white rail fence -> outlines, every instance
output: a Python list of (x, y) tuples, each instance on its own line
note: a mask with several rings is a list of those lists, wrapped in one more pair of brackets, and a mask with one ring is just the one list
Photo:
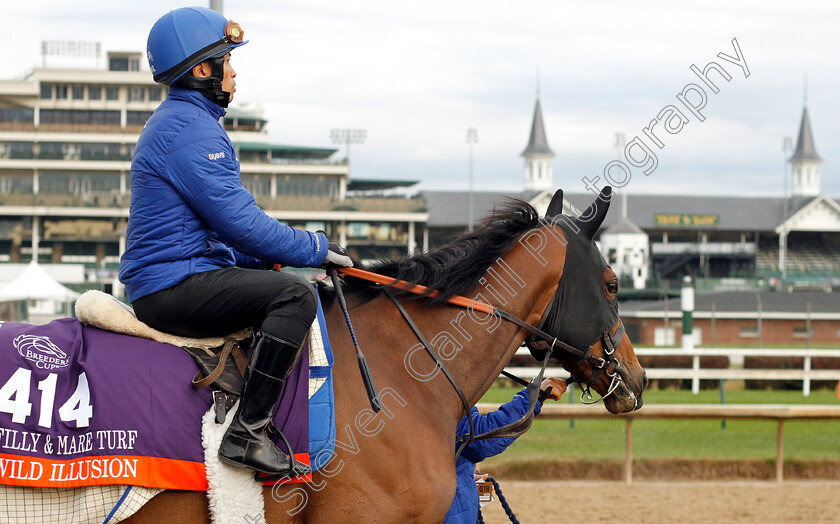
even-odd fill
[[(698, 348), (691, 350), (672, 348), (638, 347), (634, 350), (638, 356), (692, 356), (692, 368), (646, 368), (648, 379), (692, 379), (692, 391), (698, 394), (700, 380), (708, 379), (727, 380), (801, 380), (803, 395), (808, 396), (811, 390), (811, 382), (815, 380), (840, 381), (840, 369), (812, 369), (812, 359), (817, 357), (822, 358), (840, 358), (840, 349), (804, 349), (710, 348)], [(722, 356), (729, 357), (731, 366), (735, 363), (743, 363), (744, 357), (752, 356), (775, 357), (803, 357), (803, 367), (799, 369), (745, 369), (741, 367), (717, 368), (700, 368), (700, 358), (712, 356)], [(540, 367), (520, 367), (508, 366), (505, 371), (524, 378), (532, 378), (538, 374)], [(568, 377), (569, 373), (562, 368), (547, 368), (545, 376)], [(527, 348), (520, 348), (516, 355), (529, 355)]]

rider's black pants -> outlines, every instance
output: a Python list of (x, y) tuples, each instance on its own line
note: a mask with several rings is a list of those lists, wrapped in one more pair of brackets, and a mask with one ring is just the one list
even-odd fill
[(154, 328), (169, 333), (190, 337), (222, 336), (250, 326), (294, 345), (301, 345), (316, 315), (316, 295), (311, 284), (299, 276), (282, 272), (231, 267), (194, 274), (173, 287), (140, 298), (132, 304), (139, 319)]

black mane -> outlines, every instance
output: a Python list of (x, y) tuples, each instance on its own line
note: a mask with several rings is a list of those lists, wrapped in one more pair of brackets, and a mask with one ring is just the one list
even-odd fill
[(477, 285), (488, 269), (497, 259), (510, 249), (522, 233), (532, 228), (538, 223), (539, 215), (531, 205), (523, 201), (515, 199), (509, 199), (498, 208), (494, 208), (492, 214), (480, 222), (476, 230), (463, 234), (450, 243), (427, 253), (396, 259), (381, 261), (368, 268), (370, 271), (428, 287), (439, 292), (432, 300), (441, 302), (455, 295), (461, 295)]

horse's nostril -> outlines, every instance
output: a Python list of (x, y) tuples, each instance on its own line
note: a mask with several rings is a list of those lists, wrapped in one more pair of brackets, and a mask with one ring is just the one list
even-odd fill
[(643, 378), (643, 386), (642, 391), (646, 390), (647, 387), (649, 383), (649, 380), (646, 374), (647, 373), (644, 373)]

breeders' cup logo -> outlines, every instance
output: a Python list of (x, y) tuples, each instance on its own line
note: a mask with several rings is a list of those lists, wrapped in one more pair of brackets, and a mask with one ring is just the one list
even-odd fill
[(48, 370), (69, 366), (69, 360), (68, 355), (54, 344), (48, 337), (42, 336), (28, 335), (24, 334), (17, 337), (12, 341), (19, 354), (28, 360), (35, 363), (37, 368)]

